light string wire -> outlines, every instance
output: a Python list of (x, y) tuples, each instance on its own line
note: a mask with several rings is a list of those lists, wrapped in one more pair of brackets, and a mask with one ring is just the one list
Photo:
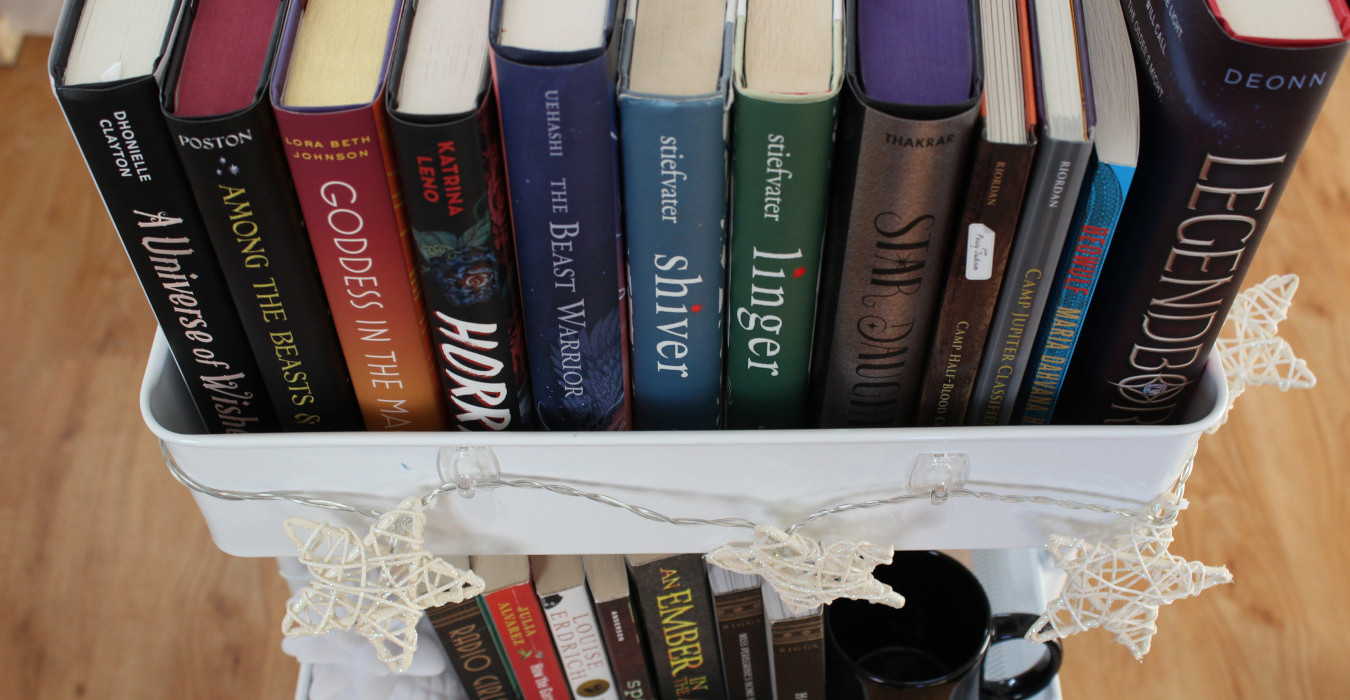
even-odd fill
[[(735, 517), (712, 518), (672, 517), (646, 507), (628, 503), (610, 495), (578, 489), (564, 484), (524, 478), (472, 478), (462, 474), (457, 481), (448, 481), (430, 491), (421, 500), (423, 507), (431, 508), (440, 496), (453, 492), (472, 498), (478, 488), (489, 490), (503, 487), (541, 490), (564, 496), (581, 498), (627, 511), (644, 519), (679, 526), (712, 526), (754, 530), (758, 524), (747, 519)], [(940, 487), (930, 492), (903, 494), (892, 497), (840, 504), (815, 511), (785, 529), (788, 535), (811, 523), (839, 513), (911, 503), (927, 499), (938, 505), (951, 496), (1010, 504), (1029, 504), (1128, 517), (1163, 514), (1146, 512), (1147, 507), (1132, 510), (1115, 506), (1037, 495), (1007, 494), (963, 488), (945, 489)], [(286, 501), (309, 507), (354, 513), (376, 520), (383, 514), (379, 511), (355, 506), (329, 498), (297, 491), (237, 491), (211, 487), (190, 476), (178, 463), (165, 440), (159, 440), (160, 448), (168, 468), (178, 482), (192, 491), (225, 501)], [(1173, 491), (1180, 498), (1194, 461), (1194, 449)]]

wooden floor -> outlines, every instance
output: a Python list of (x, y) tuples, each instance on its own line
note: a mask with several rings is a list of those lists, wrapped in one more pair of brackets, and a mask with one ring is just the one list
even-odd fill
[[(46, 40), (28, 40), (17, 67), (0, 70), (0, 514), (0, 698), (288, 698), (293, 693), (297, 664), (279, 650), (285, 589), (273, 561), (231, 558), (215, 549), (187, 491), (171, 479), (137, 410), (138, 388), (154, 324), (50, 91), (45, 73)], [(1350, 698), (1350, 502), (1350, 359), (1350, 236), (1345, 222), (1350, 213), (1350, 80), (1347, 76), (1337, 88), (1304, 155), (1248, 281), (1287, 271), (1304, 275), (1294, 309), (1282, 332), (1320, 377), (1313, 391), (1250, 390), (1220, 433), (1204, 439), (1173, 552), (1208, 563), (1229, 565), (1238, 582), (1162, 610), (1152, 652), (1141, 665), (1100, 631), (1069, 639), (1062, 684), (1068, 699), (1179, 698), (1194, 700)]]

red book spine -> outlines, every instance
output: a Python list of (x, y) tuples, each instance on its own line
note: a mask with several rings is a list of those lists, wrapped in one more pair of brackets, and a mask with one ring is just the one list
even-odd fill
[(491, 618), (505, 657), (513, 672), (522, 695), (528, 700), (568, 700), (571, 696), (561, 663), (554, 648), (546, 618), (532, 583), (527, 582), (484, 594), (482, 602)]
[(327, 112), (276, 110), (286, 154), (333, 317), (367, 428), (371, 430), (441, 430), (446, 424), (444, 406), (439, 397), (434, 360), (422, 308), (410, 237), (379, 102), (359, 108)]

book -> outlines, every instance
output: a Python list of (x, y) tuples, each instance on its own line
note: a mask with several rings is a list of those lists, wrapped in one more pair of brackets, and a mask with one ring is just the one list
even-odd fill
[(619, 193), (614, 64), (609, 55), (618, 48), (616, 33), (622, 7), (614, 0), (556, 3), (551, 0), (496, 0), (489, 32), (510, 196), (533, 398), (539, 427), (549, 430), (621, 430), (629, 427), (628, 349)]
[[(1346, 53), (1347, 10), (1341, 2), (1236, 5), (1232, 0), (1176, 3), (1171, 9), (1176, 21), (1139, 24), (1150, 8), (1132, 0), (1123, 3), (1140, 76), (1140, 157), (1131, 187), (1053, 417), (1056, 423), (1171, 423), (1181, 421), (1206, 361)], [(1321, 16), (1311, 32), (1292, 19)]]
[(967, 425), (1009, 424), (1030, 359), (1031, 350), (1049, 299), (1049, 288), (1067, 239), (1070, 222), (1091, 154), (1094, 118), (1090, 76), (1081, 29), (1081, 3), (1077, 0), (1028, 0), (1029, 19), (1032, 30), (1039, 141), (1017, 230), (967, 410)]
[(979, 8), (985, 91), (961, 213), (952, 237), (951, 253), (923, 372), (915, 423), (922, 426), (963, 425), (975, 377), (984, 353), (990, 325), (1017, 227), (1036, 149), (1035, 126), (1037, 119), (1034, 96), (1029, 25), (1025, 0), (980, 0)]
[(766, 581), (762, 586), (766, 623), (770, 640), (770, 656), (773, 673), (775, 700), (824, 700), (826, 687), (823, 615), (823, 606), (800, 612), (789, 610), (775, 590)]
[(635, 615), (625, 559), (622, 555), (584, 555), (583, 560), (588, 588), (593, 600), (618, 690), (624, 699), (656, 698), (651, 669), (638, 620)]
[(1117, 0), (1082, 0), (1096, 117), (1093, 153), (1069, 230), (1069, 236), (1050, 290), (1047, 314), (1037, 334), (1024, 384), (1014, 409), (1013, 422), (1023, 424), (1049, 424), (1088, 308), (1133, 177), (1139, 150), (1138, 83), (1124, 14)]
[(567, 700), (570, 696), (567, 679), (554, 647), (547, 622), (531, 576), (529, 557), (523, 555), (476, 555), (471, 558), (472, 570), (484, 580), (485, 591), (476, 598), (483, 611), (485, 618), (491, 620), (496, 637), (522, 697), (528, 700)]
[(627, 555), (627, 563), (653, 665), (658, 698), (665, 700), (724, 700), (728, 696), (718, 644), (718, 630), (704, 562), (700, 553)]
[[(489, 620), (475, 598), (427, 609), (426, 614), (449, 659), (450, 665), (470, 700), (518, 700), (522, 698)], [(451, 556), (444, 558), (459, 570), (469, 570), (470, 564), (468, 556)]]
[(55, 33), (48, 67), (53, 91), (207, 432), (216, 433), (273, 432), (281, 428), (246, 337), (159, 106), (160, 83), (184, 5), (180, 1), (74, 0), (65, 4)]
[(831, 214), (826, 231), (811, 373), (814, 424), (825, 428), (906, 426), (914, 422), (933, 319), (945, 275), (950, 242), (961, 204), (983, 88), (977, 36), (979, 15), (973, 2), (932, 1), (903, 3), (863, 2), (850, 5), (848, 66), (835, 149)]
[(760, 577), (731, 571), (709, 563), (707, 567), (709, 586), (713, 601), (728, 695), (731, 700), (752, 700), (771, 697), (773, 685), (769, 656), (768, 633), (765, 621), (764, 606)]
[(573, 696), (577, 698), (601, 698), (617, 700), (621, 697), (604, 644), (601, 627), (586, 580), (582, 555), (544, 555), (530, 557), (531, 570), (535, 585), (553, 641)]
[(636, 430), (719, 428), (722, 406), (727, 187), (727, 111), (735, 19), (727, 0), (628, 0), (618, 87), (624, 212), (631, 312), (633, 417)]
[(161, 94), (161, 107), (253, 354), (284, 430), (362, 430), (363, 422), (292, 185), (267, 88), (286, 5), (279, 0), (251, 0), (244, 4), (222, 0), (200, 0), (187, 11)]
[(835, 0), (740, 0), (734, 53), (731, 169), (730, 234), (727, 295), (729, 315), (726, 346), (725, 427), (733, 429), (808, 427), (808, 378), (822, 242), (826, 220), (836, 106), (843, 75), (842, 2)]
[(446, 426), (446, 409), (441, 397), (404, 210), (385, 125), (383, 90), (402, 0), (313, 0), (290, 3), (269, 92), (299, 201), (364, 422), (368, 430), (440, 430)]
[(409, 4), (395, 48), (385, 101), (400, 183), (414, 243), (416, 262), (442, 389), (453, 427), (464, 430), (512, 430), (533, 427), (533, 410), (526, 367), (524, 339), (499, 126), (487, 62), (488, 0), (422, 0)]

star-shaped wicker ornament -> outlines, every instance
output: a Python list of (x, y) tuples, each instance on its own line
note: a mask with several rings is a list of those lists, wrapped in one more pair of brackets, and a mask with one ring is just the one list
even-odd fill
[(1298, 277), (1292, 274), (1271, 277), (1259, 284), (1244, 290), (1236, 297), (1228, 316), (1224, 335), (1214, 343), (1228, 383), (1228, 404), (1223, 418), (1210, 432), (1222, 425), (1238, 396), (1252, 385), (1274, 385), (1285, 391), (1294, 388), (1309, 388), (1315, 385), (1316, 379), (1303, 360), (1296, 357), (1290, 344), (1277, 336), (1279, 323), (1285, 319), (1298, 286)]
[(355, 630), (373, 644), (377, 657), (395, 671), (407, 670), (417, 646), (416, 626), (425, 608), (463, 601), (483, 592), (483, 580), (471, 571), (461, 571), (422, 549), (425, 518), (420, 500), (409, 498), (377, 520), (363, 541), (353, 530), (292, 517), (283, 521), (285, 532), (300, 552), (299, 558), (314, 578), (287, 610), (281, 631), (287, 636), (321, 635), (334, 630)]
[(872, 575), (874, 567), (892, 562), (893, 548), (864, 542), (839, 541), (826, 545), (798, 534), (791, 534), (762, 523), (756, 527), (753, 543), (729, 543), (706, 555), (708, 561), (729, 571), (760, 576), (772, 586), (793, 613), (802, 613), (841, 598), (866, 600), (898, 608), (904, 606), (904, 598)]
[(1027, 638), (1038, 642), (1064, 638), (1082, 631), (1100, 628), (1115, 634), (1116, 641), (1125, 646), (1140, 661), (1149, 651), (1160, 607), (1180, 599), (1197, 595), (1207, 588), (1233, 581), (1227, 567), (1211, 567), (1174, 556), (1168, 551), (1178, 514), (1187, 504), (1174, 493), (1168, 493), (1156, 500), (1147, 513), (1130, 518), (1125, 529), (1095, 542), (1055, 535), (1051, 536), (1048, 548), (1057, 566), (1067, 572), (1068, 578), (1060, 596), (1049, 604), (1046, 611), (1029, 632)]

